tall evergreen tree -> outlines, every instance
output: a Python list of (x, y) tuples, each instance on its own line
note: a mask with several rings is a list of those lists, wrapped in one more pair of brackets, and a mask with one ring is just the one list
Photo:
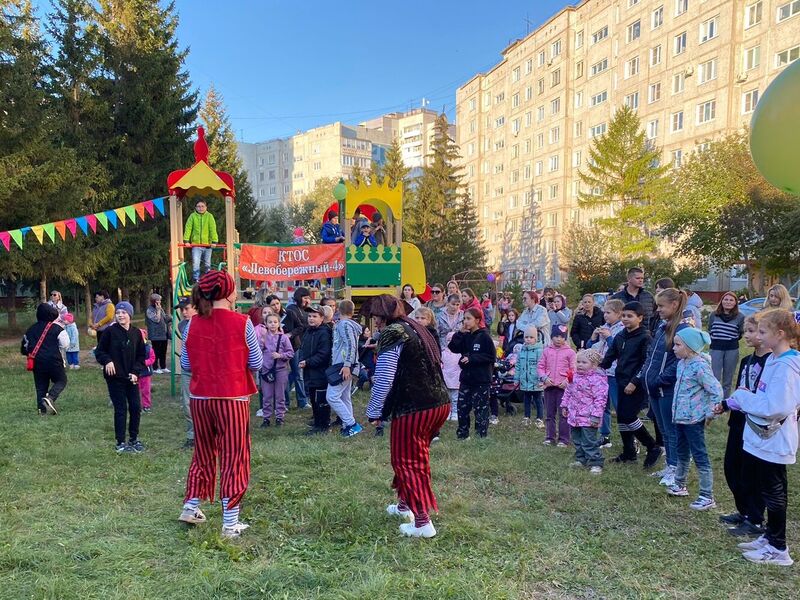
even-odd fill
[(369, 179), (370, 184), (381, 184), (383, 181), (383, 168), (381, 164), (374, 160), (372, 160), (370, 164)]
[(356, 163), (353, 167), (349, 176), (349, 180), (358, 185), (365, 181), (364, 175), (359, 165)]
[[(222, 98), (212, 84), (198, 114), (206, 129), (206, 138), (209, 148), (209, 162), (212, 168), (230, 173), (234, 178), (236, 189), (235, 209), (236, 213), (236, 225), (241, 242), (265, 242), (266, 215), (254, 197), (245, 169), (237, 151), (237, 143)], [(217, 218), (220, 236), (224, 230), (224, 210), (219, 210)]]
[(631, 256), (656, 250), (657, 241), (654, 237), (652, 200), (668, 182), (666, 175), (669, 168), (660, 165), (660, 150), (647, 140), (638, 117), (632, 108), (625, 105), (616, 111), (605, 134), (595, 138), (590, 148), (587, 168), (578, 173), (584, 189), (579, 197), (579, 206), (587, 208), (611, 208), (612, 217), (598, 219), (598, 223), (612, 234), (617, 248), (624, 255)]
[(405, 183), (411, 169), (405, 166), (402, 156), (401, 147), (397, 138), (393, 138), (392, 142), (386, 154), (386, 159), (382, 169), (382, 176), (388, 179), (389, 185), (394, 186), (399, 182)]
[(454, 230), (452, 236), (452, 250), (453, 264), (451, 268), (451, 274), (470, 269), (481, 271), (486, 269), (486, 253), (485, 243), (480, 232), (478, 214), (474, 201), (469, 194), (464, 193), (456, 204), (454, 216)]

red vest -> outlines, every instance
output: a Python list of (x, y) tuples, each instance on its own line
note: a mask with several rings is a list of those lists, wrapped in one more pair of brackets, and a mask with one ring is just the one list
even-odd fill
[(256, 393), (257, 389), (248, 367), (249, 350), (245, 336), (247, 316), (226, 309), (213, 309), (210, 317), (206, 318), (196, 315), (192, 318), (186, 346), (192, 373), (190, 385), (190, 396), (205, 398), (242, 398)]

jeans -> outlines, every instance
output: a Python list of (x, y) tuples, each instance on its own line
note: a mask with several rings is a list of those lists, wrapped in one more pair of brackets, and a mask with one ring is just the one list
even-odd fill
[(190, 406), (190, 391), (191, 373), (187, 372), (181, 372), (181, 396), (182, 406), (187, 425), (187, 440), (194, 440), (195, 435), (193, 421)]
[(668, 466), (677, 466), (676, 445), (676, 439), (674, 427), (672, 419), (672, 407), (674, 392), (674, 387), (668, 388), (662, 388), (663, 395), (659, 397), (651, 397), (651, 407), (654, 413), (655, 419), (663, 439), (666, 456), (666, 461)]
[(67, 376), (63, 364), (45, 364), (39, 365), (35, 365), (33, 371), (33, 375), (36, 393), (37, 404), (40, 412), (46, 412), (45, 406), (42, 401), (43, 396), (48, 395), (52, 402), (55, 402), (67, 385)]
[(346, 380), (337, 385), (328, 384), (326, 395), (326, 399), (332, 410), (340, 417), (343, 427), (348, 427), (356, 423), (353, 413), (351, 394), (352, 390), (352, 380)]
[(540, 420), (543, 418), (543, 392), (541, 391), (523, 391), (524, 416), (527, 418), (531, 418), (531, 409), (534, 405), (536, 409), (536, 418)]
[(575, 450), (575, 460), (586, 466), (602, 466), (604, 462), (604, 458), (600, 450), (600, 441), (598, 429), (590, 427), (571, 427), (571, 437)]
[(192, 247), (192, 256), (193, 272), (192, 270), (193, 277), (193, 281), (198, 281), (200, 276), (201, 259), (206, 271), (211, 269), (212, 248), (200, 247)]
[(685, 486), (690, 463), (690, 454), (697, 467), (699, 478), (699, 496), (713, 499), (713, 472), (706, 448), (704, 431), (705, 427), (705, 421), (692, 424), (674, 424), (675, 439), (676, 445), (677, 465), (675, 475), (675, 484), (679, 486)]
[(732, 391), (732, 387), (733, 379), (738, 367), (739, 361), (739, 349), (727, 350), (711, 350), (710, 352), (712, 364), (712, 370), (715, 377), (721, 383), (723, 390), (724, 398), (728, 398)]
[(67, 363), (71, 366), (75, 366), (79, 365), (79, 351), (67, 351), (66, 354)]
[(603, 437), (609, 437), (611, 433), (611, 409), (617, 412), (618, 388), (616, 382), (616, 378), (613, 376), (608, 376), (608, 397), (600, 429), (600, 435)]
[(139, 386), (134, 384), (129, 381), (110, 377), (107, 381), (108, 391), (114, 407), (114, 424), (116, 440), (118, 444), (125, 442), (125, 426), (129, 416), (128, 428), (130, 441), (132, 442), (138, 439), (141, 408)]
[(292, 385), (294, 384), (296, 398), (298, 408), (304, 408), (308, 402), (308, 396), (306, 392), (301, 370), (299, 367), (299, 352), (295, 351), (293, 358), (289, 362), (290, 372), (288, 382), (285, 393), (286, 408), (290, 408), (290, 400), (289, 396)]

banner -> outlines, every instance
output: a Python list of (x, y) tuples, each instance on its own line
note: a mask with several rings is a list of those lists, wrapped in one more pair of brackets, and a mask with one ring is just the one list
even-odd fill
[(304, 245), (294, 246), (262, 246), (242, 244), (239, 260), (239, 274), (242, 279), (261, 281), (288, 281), (340, 277), (344, 275), (345, 263), (345, 252), (343, 244)]

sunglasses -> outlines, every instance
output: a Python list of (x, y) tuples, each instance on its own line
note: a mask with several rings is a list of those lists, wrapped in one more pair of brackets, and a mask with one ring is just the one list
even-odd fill
[(58, 295), (58, 293), (51, 293), (51, 297), (59, 296)]
[(437, 290), (435, 289), (430, 291), (432, 292), (430, 293), (435, 294), (441, 294), (442, 292), (442, 290)]

